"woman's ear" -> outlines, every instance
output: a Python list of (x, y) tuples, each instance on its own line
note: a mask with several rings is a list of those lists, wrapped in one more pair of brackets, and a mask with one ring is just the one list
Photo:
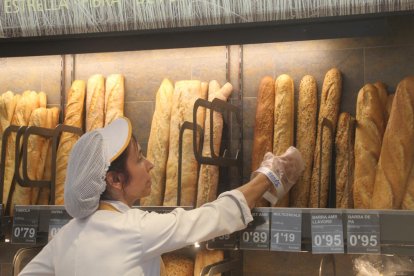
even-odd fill
[(112, 171), (108, 172), (107, 171), (106, 178), (107, 185), (108, 185), (112, 188), (122, 190), (123, 184), (122, 186), (123, 180), (123, 175), (119, 173)]

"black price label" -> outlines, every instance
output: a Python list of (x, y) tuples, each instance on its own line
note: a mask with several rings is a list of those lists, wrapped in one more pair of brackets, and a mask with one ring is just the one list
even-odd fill
[(50, 210), (49, 228), (48, 231), (48, 239), (49, 241), (58, 233), (61, 228), (71, 220), (71, 218), (64, 208), (59, 210)]
[(234, 234), (228, 234), (220, 236), (208, 241), (206, 246), (207, 246), (208, 249), (233, 249), (237, 248), (236, 239), (236, 233), (232, 233)]
[(290, 210), (278, 210), (272, 212), (271, 229), (271, 240), (270, 249), (273, 251), (290, 251), (295, 252), (301, 250), (301, 234), (302, 214), (300, 211)]
[(38, 230), (39, 210), (20, 206), (16, 206), (15, 208), (13, 221), (12, 234), (12, 243), (27, 243), (32, 244), (36, 243), (37, 232)]
[(320, 254), (331, 253), (344, 253), (343, 232), (342, 213), (335, 213), (328, 211), (325, 212), (321, 211), (311, 212), (311, 221), (312, 243), (312, 253)]
[(270, 238), (269, 240), (270, 228), (270, 211), (259, 211), (253, 210), (252, 214), (254, 219), (251, 223), (249, 223), (248, 227), (240, 232), (240, 249), (265, 250), (269, 250)]
[(357, 211), (347, 212), (347, 253), (368, 254), (380, 254), (380, 234), (379, 215), (377, 212)]

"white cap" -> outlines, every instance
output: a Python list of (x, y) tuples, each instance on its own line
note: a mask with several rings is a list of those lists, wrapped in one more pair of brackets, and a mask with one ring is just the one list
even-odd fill
[(111, 162), (115, 160), (127, 147), (131, 139), (132, 131), (130, 120), (124, 117), (120, 117), (115, 120), (104, 128), (94, 130), (83, 135), (76, 143), (73, 147), (69, 158), (64, 191), (65, 207), (70, 216), (77, 218), (83, 218), (93, 213), (98, 207), (101, 194), (106, 190), (106, 174)]

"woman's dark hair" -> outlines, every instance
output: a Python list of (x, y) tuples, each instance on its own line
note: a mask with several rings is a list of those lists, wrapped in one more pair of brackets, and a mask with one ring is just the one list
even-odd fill
[(132, 135), (131, 139), (129, 144), (121, 154), (113, 161), (111, 163), (109, 167), (107, 172), (111, 171), (123, 174), (125, 178), (125, 183), (128, 183), (129, 179), (129, 174), (127, 170), (127, 160), (129, 155), (128, 152), (129, 147), (131, 146), (131, 141), (132, 143), (133, 141), (132, 146), (137, 147), (136, 139), (134, 135)]

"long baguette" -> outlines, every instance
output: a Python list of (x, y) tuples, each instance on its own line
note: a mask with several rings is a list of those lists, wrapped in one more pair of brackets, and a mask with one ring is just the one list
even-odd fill
[[(175, 206), (177, 202), (178, 164), (178, 156), (179, 136), (180, 128), (184, 121), (193, 122), (193, 107), (195, 102), (198, 98), (202, 98), (206, 99), (206, 95), (203, 95), (203, 91), (201, 82), (196, 80), (180, 81), (176, 82), (172, 102), (172, 110), (174, 110), (171, 117), (170, 131), (169, 154), (167, 164), (167, 173), (166, 186), (164, 200), (164, 205), (169, 206)], [(181, 193), (181, 205), (186, 206), (194, 206), (196, 202), (197, 168), (198, 164), (194, 157), (193, 144), (193, 135), (191, 131), (186, 130), (183, 135)], [(205, 114), (200, 109), (197, 115), (197, 124), (203, 127)]]
[(368, 209), (371, 203), (375, 180), (376, 169), (381, 151), (382, 140), (385, 129), (385, 115), (384, 104), (375, 86), (367, 83), (359, 92), (357, 100), (356, 116), (357, 122), (355, 142), (355, 169), (354, 192), (353, 196), (355, 208), (362, 209)]
[(98, 74), (91, 76), (88, 80), (87, 84), (86, 99), (86, 119), (85, 123), (86, 127), (86, 131), (90, 131), (98, 128), (102, 128), (104, 125), (105, 115), (104, 117), (105, 99), (105, 80), (103, 76)]
[(305, 170), (302, 176), (290, 192), (290, 201), (292, 207), (297, 207), (304, 208), (308, 207), (312, 172), (313, 160), (316, 138), (317, 108), (317, 86), (315, 78), (309, 75), (303, 77), (300, 83), (297, 116), (296, 146), (301, 153), (305, 163)]
[[(273, 143), (274, 121), (275, 95), (275, 82), (273, 78), (268, 75), (261, 80), (258, 91), (257, 98), (253, 144), (252, 153), (252, 163), (251, 168), (252, 172), (258, 169), (266, 152), (273, 152)], [(257, 207), (269, 207), (269, 202), (262, 198), (256, 204)]]
[[(321, 207), (327, 207), (328, 200), (329, 178), (329, 174), (331, 163), (330, 157), (333, 145), (332, 144), (333, 135), (335, 135), (337, 120), (339, 112), (340, 102), (342, 87), (342, 80), (341, 73), (338, 69), (334, 68), (326, 73), (322, 89), (321, 101), (318, 118), (318, 128), (312, 173), (310, 201), (309, 206), (314, 208)], [(333, 133), (332, 133), (325, 127), (321, 136), (322, 121), (325, 118), (332, 123)], [(320, 147), (320, 140), (323, 139), (322, 149)], [(322, 155), (322, 164), (320, 161), (320, 155)], [(321, 166), (321, 174), (319, 177), (319, 170)]]
[[(293, 145), (294, 133), (294, 84), (292, 78), (285, 74), (278, 76), (275, 82), (275, 98), (274, 121), (273, 151), (273, 154), (280, 155), (284, 153), (289, 147)], [(275, 206), (278, 207), (289, 207), (289, 194), (286, 194), (283, 198), (279, 199)], [(277, 192), (273, 186), (270, 192), (277, 197)]]
[(354, 169), (354, 129), (355, 119), (348, 113), (345, 112), (340, 114), (338, 121), (338, 125), (336, 134), (335, 143), (336, 160), (335, 164), (336, 194), (336, 208), (353, 208), (353, 191)]
[[(64, 186), (66, 175), (67, 164), (70, 153), (73, 146), (79, 138), (78, 136), (72, 133), (64, 132), (61, 136), (57, 152), (56, 169), (55, 205), (64, 205)], [(64, 124), (67, 125), (82, 128), (83, 126), (83, 113), (85, 97), (85, 82), (81, 80), (74, 80), (68, 94), (68, 98), (64, 120)]]
[(141, 205), (146, 206), (161, 206), (163, 202), (163, 198), (165, 190), (166, 170), (167, 160), (168, 160), (170, 132), (170, 127), (172, 100), (174, 89), (173, 83), (169, 79), (164, 79), (159, 88), (156, 95), (155, 109), (152, 121), (150, 134), (148, 142), (147, 158), (154, 164), (154, 168), (150, 172), (152, 179), (152, 189), (151, 193), (148, 197), (141, 199)]
[(414, 159), (414, 77), (407, 77), (398, 84), (391, 110), (390, 117), (384, 134), (380, 156), (377, 169), (371, 207), (375, 209), (400, 209), (406, 190), (407, 183)]
[(113, 74), (108, 76), (106, 81), (105, 88), (105, 121), (104, 125), (107, 125), (115, 119), (124, 115), (124, 93), (125, 95), (124, 86), (124, 76), (119, 74)]
[[(39, 107), (40, 103), (39, 98), (39, 94), (34, 91), (25, 91), (16, 106), (16, 107), (12, 122), (13, 125), (24, 126), (29, 125), (30, 117), (32, 113), (35, 109)], [(23, 187), (16, 183), (11, 202), (11, 211), (14, 210), (13, 206), (17, 203), (26, 204), (30, 204), (30, 197), (31, 189)], [(7, 178), (9, 187), (10, 187), (15, 172), (14, 167), (15, 157), (13, 152), (12, 157), (6, 161), (6, 168), (5, 183)], [(16, 134), (12, 134), (10, 138), (14, 139), (13, 140), (13, 144), (15, 144)], [(15, 145), (9, 147), (15, 150)], [(9, 146), (11, 145), (9, 139)], [(21, 147), (21, 145), (18, 146)]]
[[(196, 207), (200, 206), (215, 199), (217, 195), (219, 176), (219, 170), (218, 166), (202, 164), (200, 167), (200, 174), (198, 182), (197, 200)], [(219, 90), (220, 86), (217, 81), (211, 81), (209, 84), (209, 102), (216, 98), (226, 102), (233, 90), (231, 83), (227, 83)], [(221, 142), (223, 126), (223, 121), (222, 114), (218, 112), (213, 112), (213, 120), (214, 124), (213, 129), (213, 147), (216, 154), (219, 154)], [(204, 133), (204, 139), (202, 155), (210, 158), (212, 154), (210, 148), (210, 110), (206, 110), (206, 115)]]
[(3, 134), (7, 127), (9, 127), (11, 121), (14, 114), (15, 109), (17, 102), (18, 97), (14, 95), (12, 91), (8, 91), (4, 93), (3, 93), (0, 98), (0, 153), (1, 155), (2, 143), (2, 138)]

